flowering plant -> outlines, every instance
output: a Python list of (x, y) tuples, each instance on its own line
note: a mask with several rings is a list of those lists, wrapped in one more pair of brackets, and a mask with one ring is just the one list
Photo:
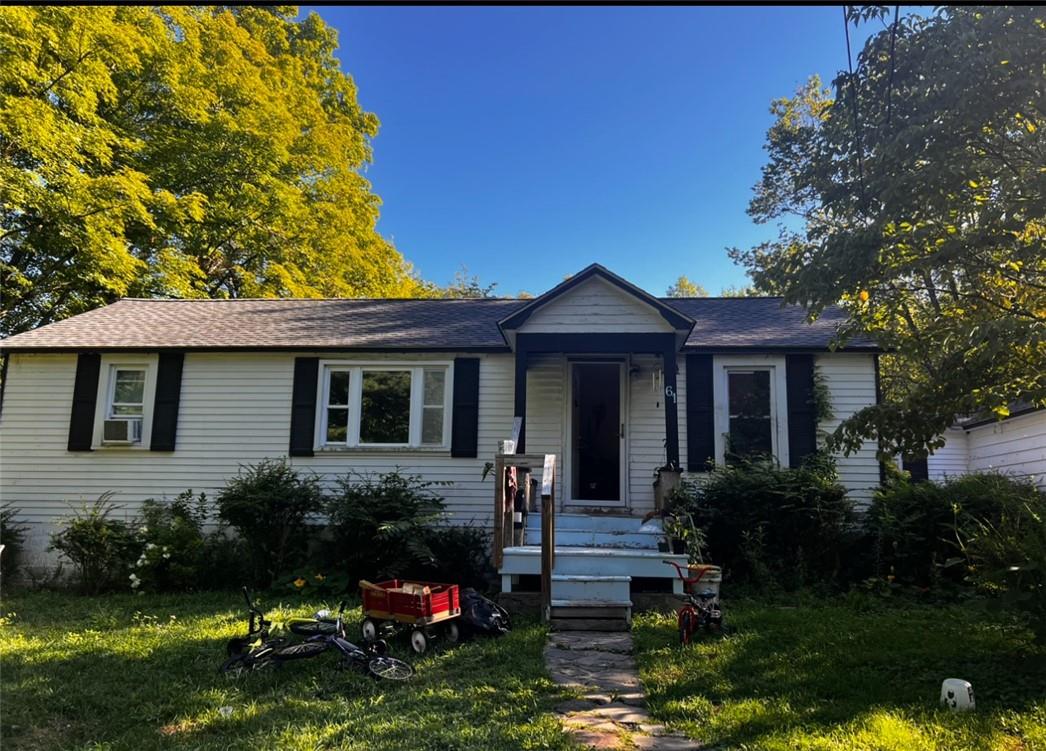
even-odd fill
[(146, 591), (167, 591), (192, 589), (197, 580), (205, 542), (203, 528), (206, 518), (205, 505), (207, 501), (204, 493), (194, 497), (191, 491), (185, 491), (168, 504), (150, 499), (144, 502), (134, 532), (139, 548), (139, 554), (128, 577), (130, 588), (141, 595)]

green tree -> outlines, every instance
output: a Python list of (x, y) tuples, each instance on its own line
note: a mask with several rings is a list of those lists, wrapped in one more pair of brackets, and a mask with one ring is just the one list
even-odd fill
[(731, 286), (723, 287), (720, 292), (720, 297), (725, 297), (734, 298), (762, 296), (763, 293), (758, 290), (752, 285), (746, 285), (744, 286)]
[(709, 292), (701, 285), (690, 280), (684, 275), (680, 275), (675, 282), (666, 291), (666, 297), (707, 297)]
[(101, 7), (0, 7), (0, 284), (3, 290), (1, 333), (13, 333), (93, 308), (125, 295), (197, 297), (411, 295), (422, 290), (409, 264), (375, 229), (380, 201), (359, 171), (368, 163), (379, 120), (358, 105), (355, 85), (335, 59), (336, 33), (314, 13), (299, 21), (294, 7)]
[[(1014, 399), (1046, 404), (1046, 80), (1042, 56), (1046, 45), (1046, 22), (1040, 7), (945, 7), (929, 17), (908, 16), (871, 37), (860, 54), (854, 75), (840, 74), (834, 83), (834, 97), (814, 78), (791, 98), (773, 102), (776, 121), (767, 135), (769, 157), (748, 212), (760, 223), (785, 218), (778, 239), (731, 255), (745, 266), (759, 288), (807, 306), (812, 316), (840, 300), (852, 316), (845, 335), (867, 331), (890, 353), (884, 360), (888, 400), (845, 421), (832, 440), (852, 452), (863, 438), (882, 437), (885, 450), (918, 453), (940, 444), (939, 434), (959, 415), (991, 410), (1003, 416)], [(851, 13), (852, 19), (886, 14), (885, 5)]]
[(496, 297), (495, 290), (497, 282), (484, 285), (477, 275), (470, 275), (467, 268), (463, 266), (455, 273), (453, 281), (446, 287), (438, 290), (438, 296), (449, 298), (489, 298)]

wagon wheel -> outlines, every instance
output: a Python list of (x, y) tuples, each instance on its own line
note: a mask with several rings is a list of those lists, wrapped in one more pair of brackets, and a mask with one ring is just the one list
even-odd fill
[(451, 620), (445, 624), (443, 634), (445, 640), (451, 644), (455, 644), (460, 641), (461, 635), (459, 627), (455, 620)]
[(428, 646), (428, 637), (423, 629), (417, 628), (411, 631), (410, 640), (412, 649), (419, 655), (424, 653)]
[(375, 642), (378, 638), (379, 627), (377, 623), (369, 617), (363, 620), (361, 626), (362, 638), (367, 642)]

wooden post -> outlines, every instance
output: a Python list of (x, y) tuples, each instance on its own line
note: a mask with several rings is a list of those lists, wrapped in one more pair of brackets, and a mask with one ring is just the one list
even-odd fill
[(541, 523), (542, 527), (541, 544), (541, 587), (542, 619), (546, 622), (551, 621), (551, 614), (552, 572), (554, 567), (555, 551), (555, 523), (554, 519), (555, 507), (555, 454), (545, 454), (544, 459), (541, 496), (542, 500)]
[(493, 553), (494, 563), (497, 568), (501, 568), (503, 561), (503, 552), (504, 546), (502, 518), (503, 514), (504, 476), (505, 469), (503, 456), (499, 455), (495, 457), (495, 482), (494, 505), (492, 522), (493, 532)]

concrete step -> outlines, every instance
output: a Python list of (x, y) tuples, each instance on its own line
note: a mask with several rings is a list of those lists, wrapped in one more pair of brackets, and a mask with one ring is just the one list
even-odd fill
[[(676, 579), (676, 570), (662, 561), (672, 560), (685, 567), (687, 563), (687, 556), (648, 550), (561, 546), (557, 545), (555, 551), (555, 564), (553, 575), (626, 576)], [(507, 575), (540, 574), (540, 546), (535, 546), (506, 547), (500, 574)]]
[(603, 575), (578, 575), (552, 574), (552, 591), (551, 596), (554, 601), (609, 601), (628, 602), (630, 595), (630, 587), (631, 577), (626, 575), (611, 576)]
[[(659, 531), (641, 531), (634, 532), (564, 529), (557, 527), (555, 531), (556, 544), (559, 546), (574, 547), (621, 548), (656, 550), (660, 541), (664, 539), (663, 533)], [(540, 540), (540, 530), (533, 530), (527, 529), (526, 541), (529, 544), (538, 544)]]
[[(653, 527), (660, 528), (660, 520), (652, 520), (645, 525), (642, 524), (642, 518), (638, 516), (606, 514), (556, 513), (555, 522), (557, 529), (584, 530), (603, 532), (619, 532), (624, 533), (640, 531), (641, 527), (649, 528)], [(541, 526), (541, 513), (528, 513), (527, 518), (527, 529), (540, 530)]]

